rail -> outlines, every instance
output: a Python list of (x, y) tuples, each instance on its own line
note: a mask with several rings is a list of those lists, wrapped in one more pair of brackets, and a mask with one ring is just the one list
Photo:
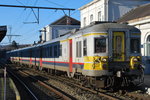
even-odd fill
[(29, 88), (22, 80), (13, 73), (11, 71), (7, 70), (8, 73), (10, 74), (20, 82), (26, 89), (31, 95), (34, 100), (39, 100), (37, 97)]
[(31, 78), (35, 81), (36, 81), (41, 85), (49, 90), (53, 92), (64, 99), (65, 100), (71, 100), (73, 99), (69, 97), (59, 91), (52, 87), (41, 81), (37, 79), (36, 79), (30, 75), (28, 74), (30, 73), (26, 73), (22, 71), (19, 71), (20, 73), (25, 75)]

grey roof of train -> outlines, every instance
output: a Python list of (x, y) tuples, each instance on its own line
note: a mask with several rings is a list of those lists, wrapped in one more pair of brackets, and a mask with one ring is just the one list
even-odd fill
[(11, 51), (10, 52), (21, 50), (25, 50), (30, 48), (42, 46), (47, 44), (56, 42), (60, 40), (64, 40), (69, 37), (73, 36), (79, 33), (83, 33), (84, 31), (85, 35), (87, 31), (87, 33), (90, 32), (97, 32), (108, 31), (108, 28), (116, 29), (120, 28), (124, 28), (124, 29), (128, 28), (132, 30), (132, 31), (136, 31), (139, 32), (141, 31), (133, 26), (130, 26), (126, 24), (113, 23), (109, 22), (108, 23), (104, 22), (100, 22), (100, 24), (93, 25), (89, 25), (89, 26), (83, 28), (76, 32), (76, 34), (72, 34), (72, 36), (70, 31), (70, 34), (68, 34), (64, 36), (54, 39), (50, 41), (44, 42), (46, 43), (39, 44), (24, 48), (22, 48)]
[(140, 18), (148, 16), (150, 16), (150, 3), (148, 4), (146, 4), (136, 8), (132, 10), (127, 13), (122, 17), (118, 20), (116, 21), (119, 22), (126, 22), (131, 20)]
[(81, 30), (77, 32), (79, 32), (82, 31), (86, 33), (86, 31), (89, 32), (99, 32), (108, 31), (108, 28), (115, 29), (122, 28), (126, 29), (127, 28), (134, 31), (140, 31), (140, 30), (136, 28), (133, 26), (132, 26), (125, 24), (121, 24), (113, 22), (114, 23), (110, 22), (106, 23), (108, 22), (101, 22), (100, 23), (100, 24), (96, 24), (95, 23), (98, 23), (100, 22), (95, 22), (94, 24), (96, 25), (91, 25), (93, 24), (90, 25), (81, 29), (79, 29)]
[(35, 45), (28, 47), (16, 49), (17, 50), (8, 51), (8, 53), (11, 52), (19, 51), (20, 50), (24, 50), (32, 48), (41, 46), (46, 45), (50, 43), (53, 43), (58, 41), (61, 40), (65, 39), (71, 35), (69, 34), (66, 35), (62, 37), (57, 38), (50, 41), (48, 41), (44, 43)]

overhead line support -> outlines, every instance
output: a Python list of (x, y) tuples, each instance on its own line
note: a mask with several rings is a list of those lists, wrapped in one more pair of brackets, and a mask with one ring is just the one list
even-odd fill
[[(39, 25), (39, 18), (40, 16), (39, 15), (39, 9), (47, 9), (58, 10), (62, 10), (64, 13), (66, 15), (64, 11), (67, 10), (69, 11), (69, 14), (68, 14), (70, 17), (70, 11), (72, 11), (76, 9), (66, 8), (59, 8), (47, 7), (43, 7), (31, 6), (27, 6), (13, 5), (4, 5), (0, 4), (0, 7), (12, 7), (25, 8), (30, 8), (32, 10), (35, 17), (37, 21), (38, 22), (24, 22), (24, 24), (29, 23), (38, 23)], [(38, 10), (37, 14), (38, 12), (37, 16), (35, 13), (33, 9), (37, 9)]]
[(66, 8), (57, 8), (49, 7), (45, 7), (31, 6), (26, 6), (12, 5), (4, 5), (0, 4), (1, 7), (14, 7), (25, 8), (29, 8), (42, 9), (48, 9), (61, 10), (72, 10), (72, 11), (76, 9)]

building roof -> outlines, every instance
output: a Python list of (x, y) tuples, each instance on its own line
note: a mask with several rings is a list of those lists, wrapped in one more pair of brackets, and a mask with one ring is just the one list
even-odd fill
[(7, 27), (5, 26), (0, 26), (0, 43), (2, 41), (5, 36), (7, 31)]
[(127, 13), (122, 17), (118, 20), (116, 21), (119, 22), (127, 22), (133, 20), (143, 18), (147, 18), (145, 17), (150, 16), (150, 2), (149, 4), (143, 5), (134, 9), (133, 9)]
[(80, 25), (80, 21), (77, 20), (71, 17), (64, 15), (66, 16), (64, 16), (52, 23), (49, 25)]

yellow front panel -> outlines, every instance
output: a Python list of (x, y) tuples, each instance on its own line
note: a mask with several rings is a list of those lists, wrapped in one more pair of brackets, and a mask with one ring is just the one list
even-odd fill
[(116, 61), (124, 61), (125, 59), (125, 36), (124, 32), (113, 32), (113, 60)]
[(102, 62), (101, 59), (103, 58), (107, 58), (109, 57), (105, 57), (93, 56), (86, 56), (88, 57), (84, 57), (84, 70), (104, 70), (102, 66), (104, 65), (102, 64), (107, 64), (107, 62)]

